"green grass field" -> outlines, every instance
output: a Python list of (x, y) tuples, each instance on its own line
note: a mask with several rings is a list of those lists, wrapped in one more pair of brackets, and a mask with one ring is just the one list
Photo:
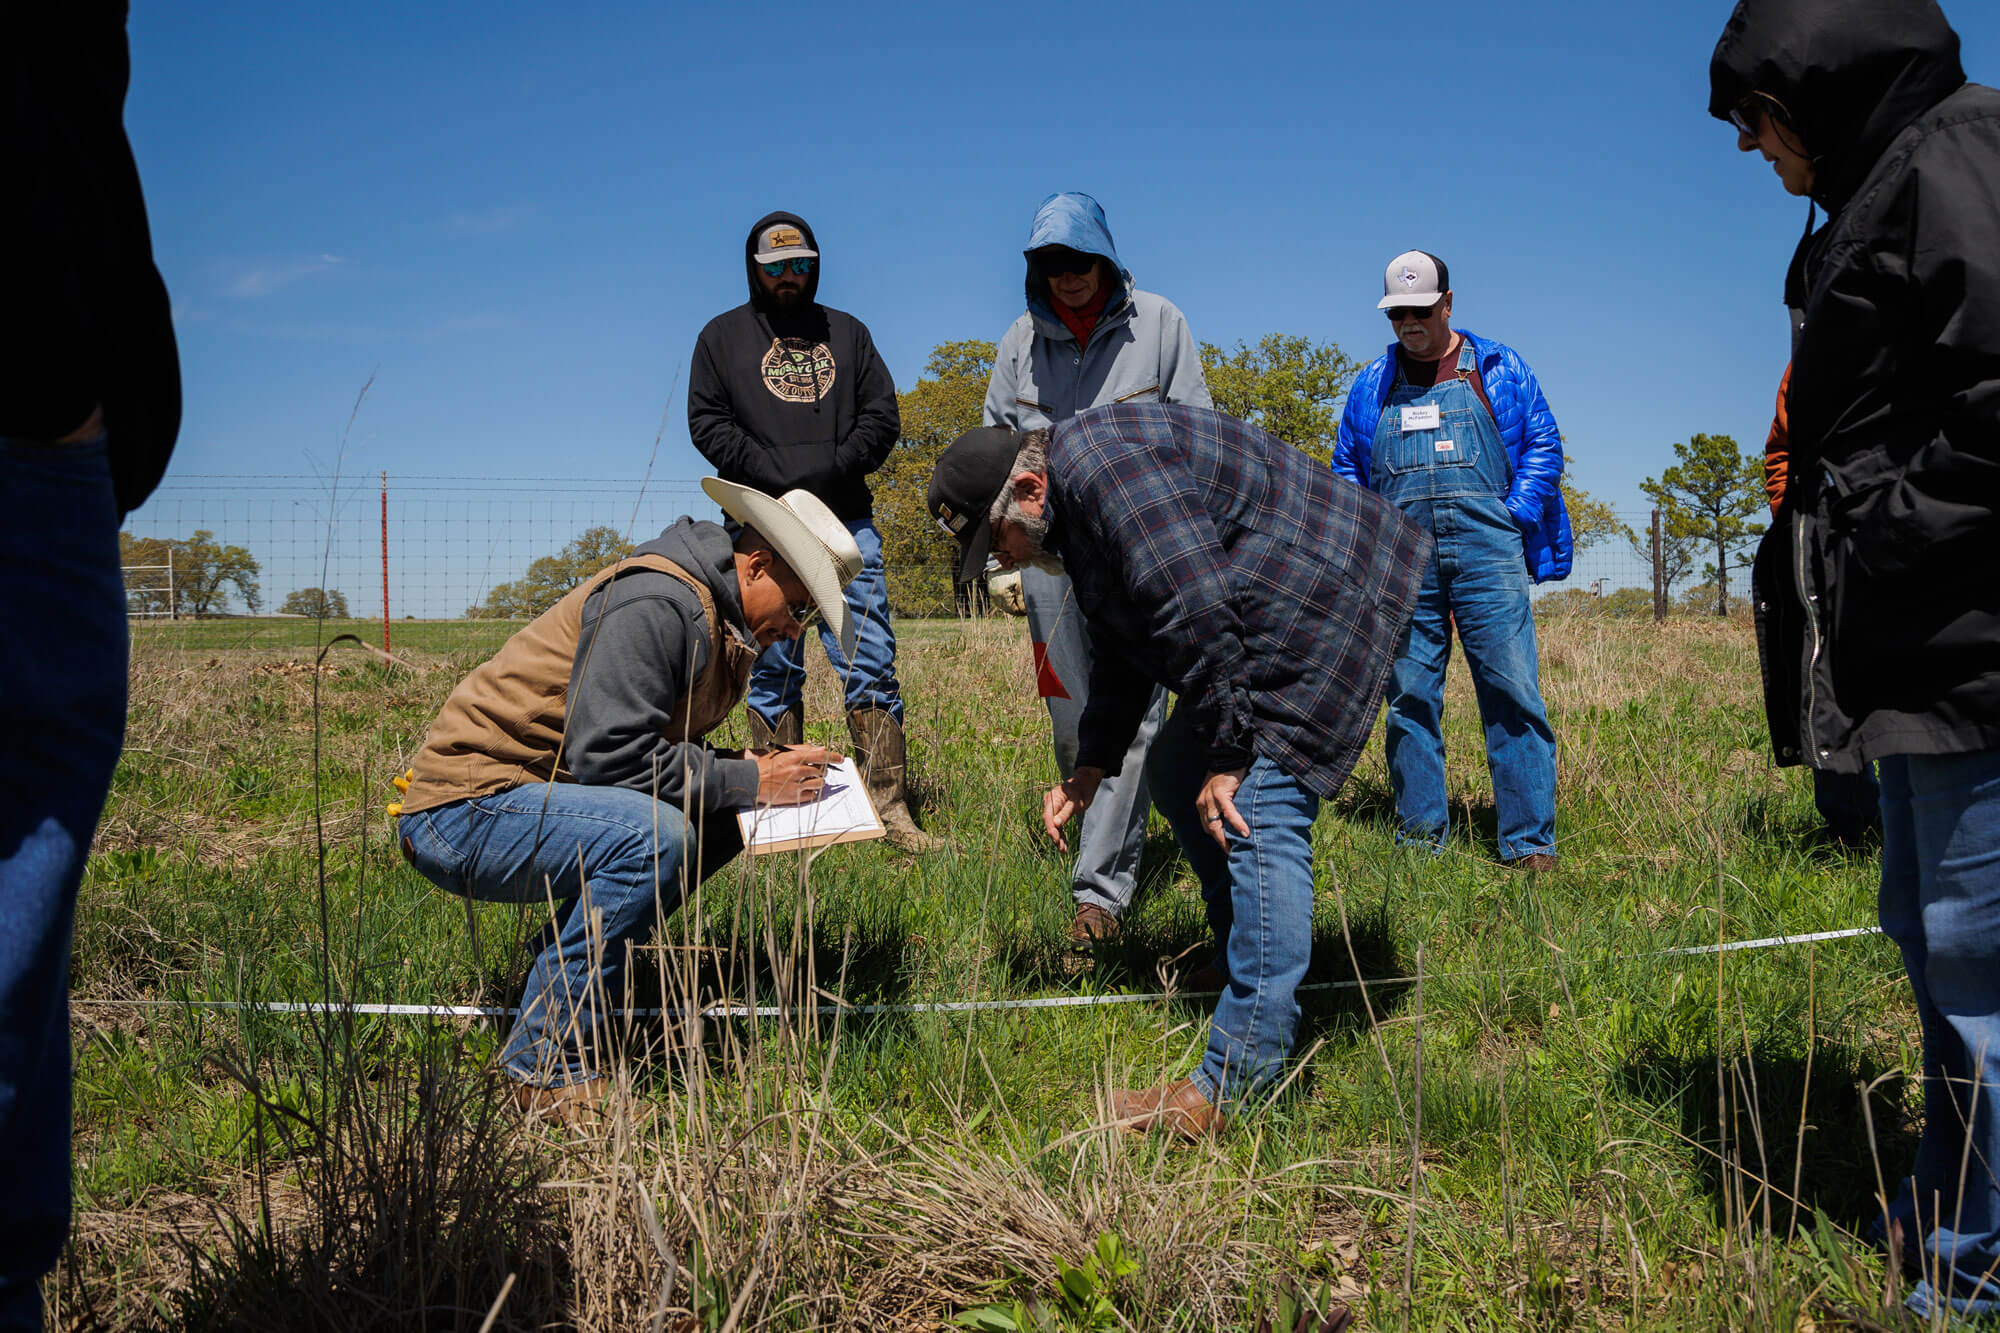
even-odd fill
[[(1103, 1090), (1184, 1074), (1203, 1048), (1207, 1007), (1193, 999), (1026, 1011), (634, 1022), (620, 1063), (621, 1105), (589, 1133), (520, 1125), (479, 1070), (495, 1036), (484, 1023), (281, 1015), (197, 1007), (196, 1000), (504, 1003), (538, 911), (466, 906), (422, 882), (397, 855), (383, 805), (439, 702), (512, 625), (413, 622), (392, 626), (398, 666), (344, 644), (315, 672), (311, 622), (229, 621), (135, 627), (131, 729), (77, 915), (77, 1237), (52, 1295), (73, 1326), (272, 1327), (479, 1327), (509, 1281), (492, 1327), (1319, 1329), (1300, 1308), (1342, 1300), (1368, 1329), (1814, 1327), (1857, 1316), (1895, 1327), (1881, 1262), (1854, 1238), (1914, 1149), (1917, 1031), (1894, 950), (1878, 937), (1718, 956), (1663, 955), (1670, 948), (1873, 924), (1875, 858), (1819, 842), (1805, 778), (1768, 763), (1750, 631), (1741, 623), (1563, 618), (1542, 625), (1543, 679), (1561, 748), (1560, 872), (1528, 879), (1494, 862), (1490, 795), (1468, 683), (1454, 663), (1447, 739), (1458, 830), (1442, 858), (1396, 848), (1379, 742), (1317, 828), (1313, 982), (1352, 983), (1310, 993), (1292, 1078), (1215, 1144), (1183, 1149), (1101, 1128)], [(957, 850), (915, 861), (876, 843), (737, 863), (706, 885), (641, 959), (639, 999), (921, 1003), (1159, 990), (1163, 960), (1203, 947), (1200, 899), (1156, 816), (1141, 891), (1121, 945), (1080, 967), (1066, 952), (1066, 862), (1038, 831), (1039, 793), (1055, 776), (1021, 622), (908, 622), (902, 664), (922, 819)], [(809, 732), (846, 743), (823, 659), (809, 689)]]

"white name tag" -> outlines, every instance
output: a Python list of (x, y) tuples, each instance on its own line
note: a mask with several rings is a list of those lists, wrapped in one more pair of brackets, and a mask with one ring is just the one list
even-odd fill
[(1434, 447), (1434, 451), (1438, 453), (1452, 452), (1455, 448), (1455, 442), (1451, 440), (1440, 440), (1435, 442)]
[(1437, 429), (1441, 423), (1440, 407), (1436, 404), (1420, 404), (1401, 407), (1401, 426), (1403, 433)]

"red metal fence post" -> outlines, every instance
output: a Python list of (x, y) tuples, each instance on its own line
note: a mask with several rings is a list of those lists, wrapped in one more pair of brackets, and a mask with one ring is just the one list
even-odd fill
[(383, 649), (386, 655), (390, 650), (390, 618), (388, 540), (388, 491), (387, 474), (385, 469), (381, 474), (381, 549), (383, 612)]

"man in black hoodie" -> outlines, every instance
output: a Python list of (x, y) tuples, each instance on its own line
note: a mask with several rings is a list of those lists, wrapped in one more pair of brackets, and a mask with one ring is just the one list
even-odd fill
[[(697, 339), (688, 387), (689, 432), (693, 443), (724, 479), (774, 494), (797, 488), (815, 494), (846, 524), (864, 555), (865, 570), (847, 589), (847, 602), (860, 631), (851, 660), (822, 627), (821, 641), (843, 684), (849, 728), (866, 783), (892, 843), (909, 851), (933, 850), (943, 843), (918, 829), (908, 810), (905, 780), (907, 752), (880, 537), (874, 525), (867, 477), (884, 463), (900, 432), (895, 385), (864, 324), (849, 314), (816, 303), (821, 260), (812, 228), (791, 212), (773, 212), (756, 222), (744, 244), (749, 301), (710, 320)], [(750, 683), (748, 710), (753, 746), (797, 743), (803, 736), (804, 644), (796, 640), (775, 644), (760, 656)]]
[(2000, 92), (1965, 81), (1956, 36), (1933, 0), (1742, 0), (1711, 60), (1711, 114), (1736, 126), (1739, 148), (1768, 160), (1785, 189), (1827, 210), (1827, 222), (1801, 240), (1786, 287), (1793, 314), (1789, 483), (1753, 571), (1767, 708), (1778, 762), (1852, 774), (1879, 760), (1883, 815), (1882, 927), (1902, 950), (1922, 1024), (1926, 1121), (1912, 1176), (1885, 1206), (1884, 1237), (1925, 1270), (1911, 1305), (1996, 1313), (2000, 1305), (2000, 769), (2000, 581), (1994, 577), (2000, 491)]

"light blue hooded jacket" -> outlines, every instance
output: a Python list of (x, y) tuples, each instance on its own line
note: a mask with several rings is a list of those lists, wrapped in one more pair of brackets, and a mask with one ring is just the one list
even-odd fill
[(1090, 196), (1072, 191), (1050, 195), (1038, 208), (1024, 254), (1053, 244), (1104, 257), (1115, 271), (1121, 288), (1113, 291), (1084, 349), (1054, 311), (1045, 285), (1038, 291), (1031, 265), (1026, 281), (1027, 312), (1015, 321), (999, 343), (984, 408), (985, 423), (1021, 431), (1045, 427), (1092, 407), (1117, 402), (1160, 402), (1212, 407), (1197, 348), (1181, 312), (1168, 300), (1134, 288), (1131, 276), (1119, 261), (1101, 206)]

